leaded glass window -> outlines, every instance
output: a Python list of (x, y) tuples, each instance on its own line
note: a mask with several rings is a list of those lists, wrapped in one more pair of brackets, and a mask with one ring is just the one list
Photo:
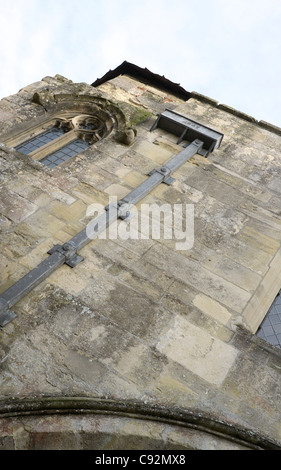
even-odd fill
[(15, 147), (17, 150), (26, 155), (31, 153), (32, 152), (63, 135), (64, 133), (63, 129), (61, 129), (57, 127), (54, 127), (46, 131)]
[(40, 128), (34, 130), (32, 137), (24, 141), (18, 140), (15, 146), (16, 150), (37, 160), (51, 169), (65, 162), (79, 153), (86, 149), (92, 144), (102, 139), (107, 131), (106, 124), (97, 116), (84, 114), (79, 115), (63, 114), (52, 119), (52, 121), (45, 125), (45, 129), (40, 132)]
[(58, 150), (54, 152), (39, 161), (50, 168), (53, 168), (69, 159), (70, 158), (76, 155), (87, 148), (88, 148), (89, 144), (87, 141), (82, 141), (81, 139), (77, 139), (67, 144)]
[(259, 329), (257, 332), (257, 336), (263, 339), (273, 345), (281, 348), (281, 291), (280, 291), (268, 312)]

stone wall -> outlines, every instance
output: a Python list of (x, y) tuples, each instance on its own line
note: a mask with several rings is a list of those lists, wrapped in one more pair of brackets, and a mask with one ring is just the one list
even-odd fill
[[(280, 154), (281, 140), (278, 129), (215, 102), (196, 93), (186, 102), (126, 76), (120, 76), (95, 89), (85, 84), (76, 84), (59, 76), (47, 77), (0, 102), (1, 132), (1, 257), (0, 293), (48, 257), (47, 252), (56, 244), (63, 244), (85, 227), (90, 220), (86, 213), (88, 206), (95, 203), (107, 205), (110, 196), (123, 197), (147, 178), (146, 174), (183, 149), (174, 136), (160, 129), (150, 132), (157, 115), (168, 108), (224, 133), (223, 145), (207, 158), (197, 155), (172, 175), (177, 179), (172, 186), (160, 185), (141, 202), (146, 203), (193, 204), (195, 212), (195, 236), (193, 248), (185, 251), (175, 250), (175, 240), (156, 239), (95, 239), (81, 250), (84, 261), (72, 269), (64, 264), (13, 307), (18, 317), (0, 332), (1, 371), (0, 444), (5, 448), (104, 448), (111, 440), (110, 448), (145, 446), (152, 448), (281, 448), (280, 407), (280, 385), (281, 351), (254, 335), (281, 286)], [(114, 133), (62, 165), (51, 170), (27, 156), (21, 155), (7, 144), (17, 130), (33, 119), (44, 119), (65, 94), (78, 101), (80, 96), (90, 96), (117, 107), (128, 125), (133, 125), (137, 131), (135, 142), (129, 147), (117, 140)], [(54, 411), (66, 408), (69, 418), (62, 418)], [(102, 420), (97, 414), (105, 411), (113, 417)], [(78, 429), (88, 429), (88, 434), (77, 438)], [(163, 415), (165, 424), (155, 424)], [(99, 406), (88, 405), (98, 400)], [(68, 433), (76, 438), (67, 440)]]

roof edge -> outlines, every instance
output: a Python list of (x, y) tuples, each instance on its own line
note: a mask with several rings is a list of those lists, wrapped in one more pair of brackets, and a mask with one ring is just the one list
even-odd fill
[(109, 70), (104, 76), (98, 79), (90, 85), (94, 87), (97, 87), (104, 83), (117, 77), (121, 75), (127, 75), (138, 80), (143, 83), (148, 85), (155, 86), (163, 91), (166, 91), (183, 100), (186, 101), (192, 96), (190, 92), (186, 91), (183, 87), (169, 80), (163, 76), (161, 76), (152, 72), (146, 68), (142, 68), (131, 63), (126, 61), (125, 60), (122, 64), (113, 70)]
[(152, 72), (146, 68), (142, 68), (134, 64), (127, 61), (124, 61), (123, 63), (113, 70), (109, 70), (103, 77), (98, 79), (90, 85), (96, 87), (121, 75), (127, 75), (143, 83), (157, 88), (163, 91), (168, 92), (178, 98), (187, 101), (191, 98), (193, 98), (206, 103), (221, 110), (240, 118), (268, 131), (281, 136), (281, 128), (275, 125), (262, 120), (258, 120), (247, 114), (229, 106), (222, 104), (215, 100), (194, 91), (190, 92), (186, 90), (178, 84), (174, 83), (163, 76), (161, 76)]

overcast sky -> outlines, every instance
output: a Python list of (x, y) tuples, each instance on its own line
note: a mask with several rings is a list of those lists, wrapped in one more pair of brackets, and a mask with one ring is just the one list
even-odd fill
[(0, 98), (16, 93), (19, 89), (48, 75), (53, 76), (58, 73), (74, 81), (91, 83), (119, 65), (125, 60), (150, 70), (180, 84), (188, 91), (196, 91), (253, 116), (281, 127), (281, 0), (81, 0), (0, 0)]

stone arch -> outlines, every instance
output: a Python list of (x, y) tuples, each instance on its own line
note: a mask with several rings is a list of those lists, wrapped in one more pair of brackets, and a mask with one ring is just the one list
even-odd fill
[[(46, 89), (41, 92), (36, 92), (33, 96), (33, 102), (35, 106), (38, 105), (43, 106), (45, 113), (25, 122), (15, 125), (11, 131), (6, 135), (4, 142), (7, 146), (17, 148), (23, 143), (40, 135), (52, 127), (63, 128), (72, 134), (62, 138), (60, 143), (56, 138), (52, 145), (48, 143), (45, 152), (31, 153), (35, 160), (40, 160), (54, 149), (61, 145), (70, 141), (74, 135), (83, 140), (88, 140), (89, 144), (95, 143), (113, 134), (125, 132), (128, 120), (127, 117), (117, 104), (103, 98), (97, 96), (73, 94), (53, 94)], [(93, 129), (87, 129), (87, 125), (92, 125)]]
[(79, 114), (86, 114), (97, 115), (108, 126), (108, 130), (112, 128), (120, 130), (126, 128), (126, 116), (119, 106), (111, 101), (99, 96), (86, 94), (77, 94), (73, 93), (67, 94), (53, 94), (48, 90), (44, 90), (41, 92), (36, 92), (33, 96), (33, 102), (42, 106), (47, 113), (53, 114), (64, 111), (69, 112), (73, 112)]
[(47, 397), (4, 400), (0, 400), (0, 450), (12, 450), (16, 448), (20, 450), (101, 450), (105, 449), (116, 450), (170, 450), (174, 449), (183, 450), (281, 450), (278, 445), (250, 429), (242, 428), (233, 423), (229, 423), (218, 417), (196, 410), (186, 410), (135, 402), (83, 397)]

